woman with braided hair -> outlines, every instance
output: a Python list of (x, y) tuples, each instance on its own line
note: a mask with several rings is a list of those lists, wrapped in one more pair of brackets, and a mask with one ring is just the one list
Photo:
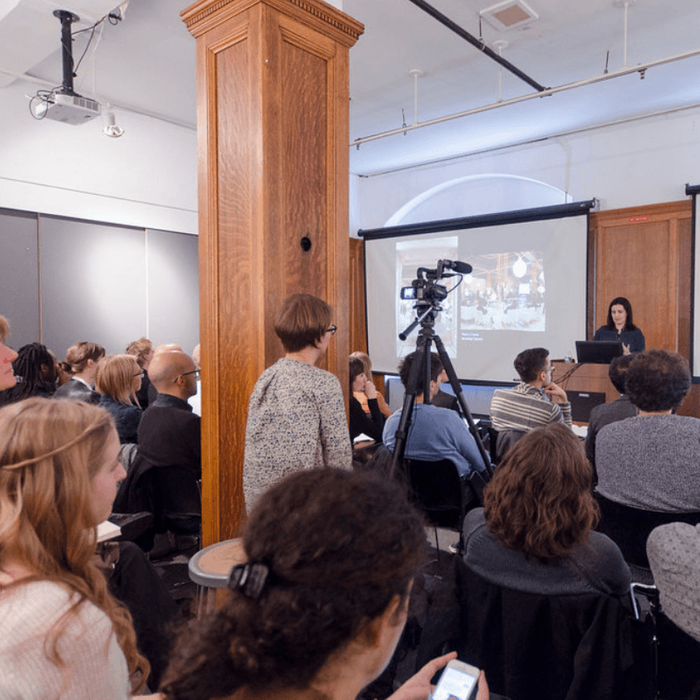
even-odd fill
[(139, 654), (129, 613), (108, 593), (106, 578), (94, 562), (97, 525), (109, 516), (118, 483), (125, 473), (118, 460), (119, 440), (108, 412), (83, 402), (34, 398), (0, 409), (0, 681), (2, 696), (30, 700), (53, 698), (76, 700), (127, 700), (132, 688), (145, 685), (149, 663)]
[(45, 345), (35, 342), (21, 347), (13, 364), (14, 373), (17, 378), (17, 383), (13, 386), (0, 394), (0, 406), (36, 396), (49, 397), (53, 395), (56, 390), (57, 370), (56, 360)]
[[(424, 556), (425, 533), (422, 519), (397, 484), (372, 474), (322, 468), (298, 472), (279, 482), (263, 494), (247, 520), (242, 543), (249, 564), (234, 566), (229, 579), (231, 594), (224, 608), (184, 630), (160, 690), (168, 700), (209, 700), (214, 698), (282, 700), (354, 700), (363, 688), (380, 674), (392, 656), (404, 628), (412, 583)], [(425, 700), (430, 691), (430, 678), (457, 655), (452, 653), (433, 660), (391, 696), (389, 700)], [(486, 683), (481, 681), (478, 699), (489, 698)]]

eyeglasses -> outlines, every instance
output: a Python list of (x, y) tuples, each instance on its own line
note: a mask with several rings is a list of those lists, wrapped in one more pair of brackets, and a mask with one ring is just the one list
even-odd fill
[(201, 374), (201, 369), (194, 369), (196, 370), (189, 371), (177, 376), (173, 381), (173, 383), (177, 383), (178, 379), (190, 375), (195, 375), (195, 379), (199, 381)]
[(337, 326), (336, 325), (332, 325), (331, 327), (326, 330), (326, 332), (330, 332), (333, 336), (335, 334), (337, 330)]

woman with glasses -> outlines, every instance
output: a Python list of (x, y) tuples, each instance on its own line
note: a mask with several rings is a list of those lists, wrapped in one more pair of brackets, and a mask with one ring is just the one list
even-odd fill
[(285, 300), (275, 319), (274, 328), (287, 354), (263, 373), (257, 382), (250, 400), (246, 432), (243, 482), (246, 504), (249, 512), (263, 491), (285, 476), (296, 471), (324, 466), (351, 468), (351, 448), (342, 390), (336, 376), (315, 366), (325, 353), (336, 328), (331, 322), (331, 308), (327, 303), (309, 294), (294, 294)]
[(124, 354), (107, 356), (100, 361), (97, 368), (95, 379), (96, 390), (101, 394), (99, 405), (104, 408), (112, 415), (117, 427), (120, 443), (138, 443), (138, 427), (143, 414), (136, 397), (136, 392), (140, 389), (143, 372), (134, 356)]

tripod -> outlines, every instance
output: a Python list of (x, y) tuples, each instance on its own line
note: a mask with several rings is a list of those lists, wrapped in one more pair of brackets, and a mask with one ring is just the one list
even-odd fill
[(489, 477), (493, 474), (489, 459), (475, 425), (454, 369), (441, 339), (434, 329), (436, 314), (442, 309), (437, 303), (424, 301), (416, 304), (416, 308), (423, 313), (399, 336), (403, 341), (420, 322), (421, 328), (417, 339), (415, 356), (408, 377), (401, 416), (396, 433), (392, 467), (394, 473), (401, 469), (418, 386), (421, 373), (424, 379), (423, 385), (425, 389), (423, 402), (430, 405), (431, 359), (431, 344), (434, 343), (443, 366), (447, 374), (450, 385), (457, 397), (460, 409), (468, 424), (469, 430), (475, 441)]

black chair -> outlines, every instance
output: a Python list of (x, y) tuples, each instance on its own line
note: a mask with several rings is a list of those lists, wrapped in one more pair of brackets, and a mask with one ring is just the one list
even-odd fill
[(528, 432), (514, 429), (508, 429), (499, 431), (492, 427), (488, 427), (489, 439), (489, 450), (492, 463), (496, 465), (501, 461), (509, 449), (521, 438)]
[(153, 467), (148, 473), (150, 477), (150, 485), (154, 506), (154, 512), (156, 519), (156, 531), (161, 532), (170, 531), (179, 535), (199, 535), (201, 526), (201, 500), (199, 484), (196, 476), (190, 469), (174, 466), (169, 467)]
[(457, 650), (460, 658), (484, 670), (491, 690), (514, 700), (541, 700), (546, 697), (567, 700), (619, 700), (633, 697), (628, 690), (634, 664), (630, 612), (619, 599), (597, 592), (566, 595), (540, 594), (512, 589), (490, 581), (469, 569), (463, 561), (457, 560), (458, 587), (461, 601), (461, 637), (448, 648)]
[(675, 624), (663, 611), (660, 602), (659, 592), (657, 587), (632, 583), (632, 589), (635, 596), (646, 602), (644, 613), (639, 613), (640, 621), (644, 624), (647, 631), (646, 640), (651, 650), (652, 658), (650, 662), (653, 678), (653, 692), (648, 696), (656, 700), (700, 700), (700, 676), (697, 669), (697, 664), (700, 657), (700, 643)]
[(631, 507), (608, 499), (596, 492), (596, 497), (600, 506), (601, 516), (597, 530), (605, 534), (617, 544), (621, 551), (625, 560), (632, 566), (650, 572), (646, 549), (646, 544), (648, 537), (652, 530), (659, 526), (673, 522), (682, 522), (694, 525), (700, 523), (700, 512), (676, 513), (649, 511)]
[(467, 512), (473, 508), (483, 505), (483, 489), (487, 481), (481, 473), (473, 471), (465, 476), (461, 475), (452, 461), (448, 459), (437, 461), (426, 461), (409, 458), (404, 458), (404, 470), (415, 503), (425, 514), (428, 520), (435, 528), (436, 549), (439, 551), (437, 536), (437, 527), (447, 528), (460, 533), (458, 552), (462, 552), (462, 523)]

